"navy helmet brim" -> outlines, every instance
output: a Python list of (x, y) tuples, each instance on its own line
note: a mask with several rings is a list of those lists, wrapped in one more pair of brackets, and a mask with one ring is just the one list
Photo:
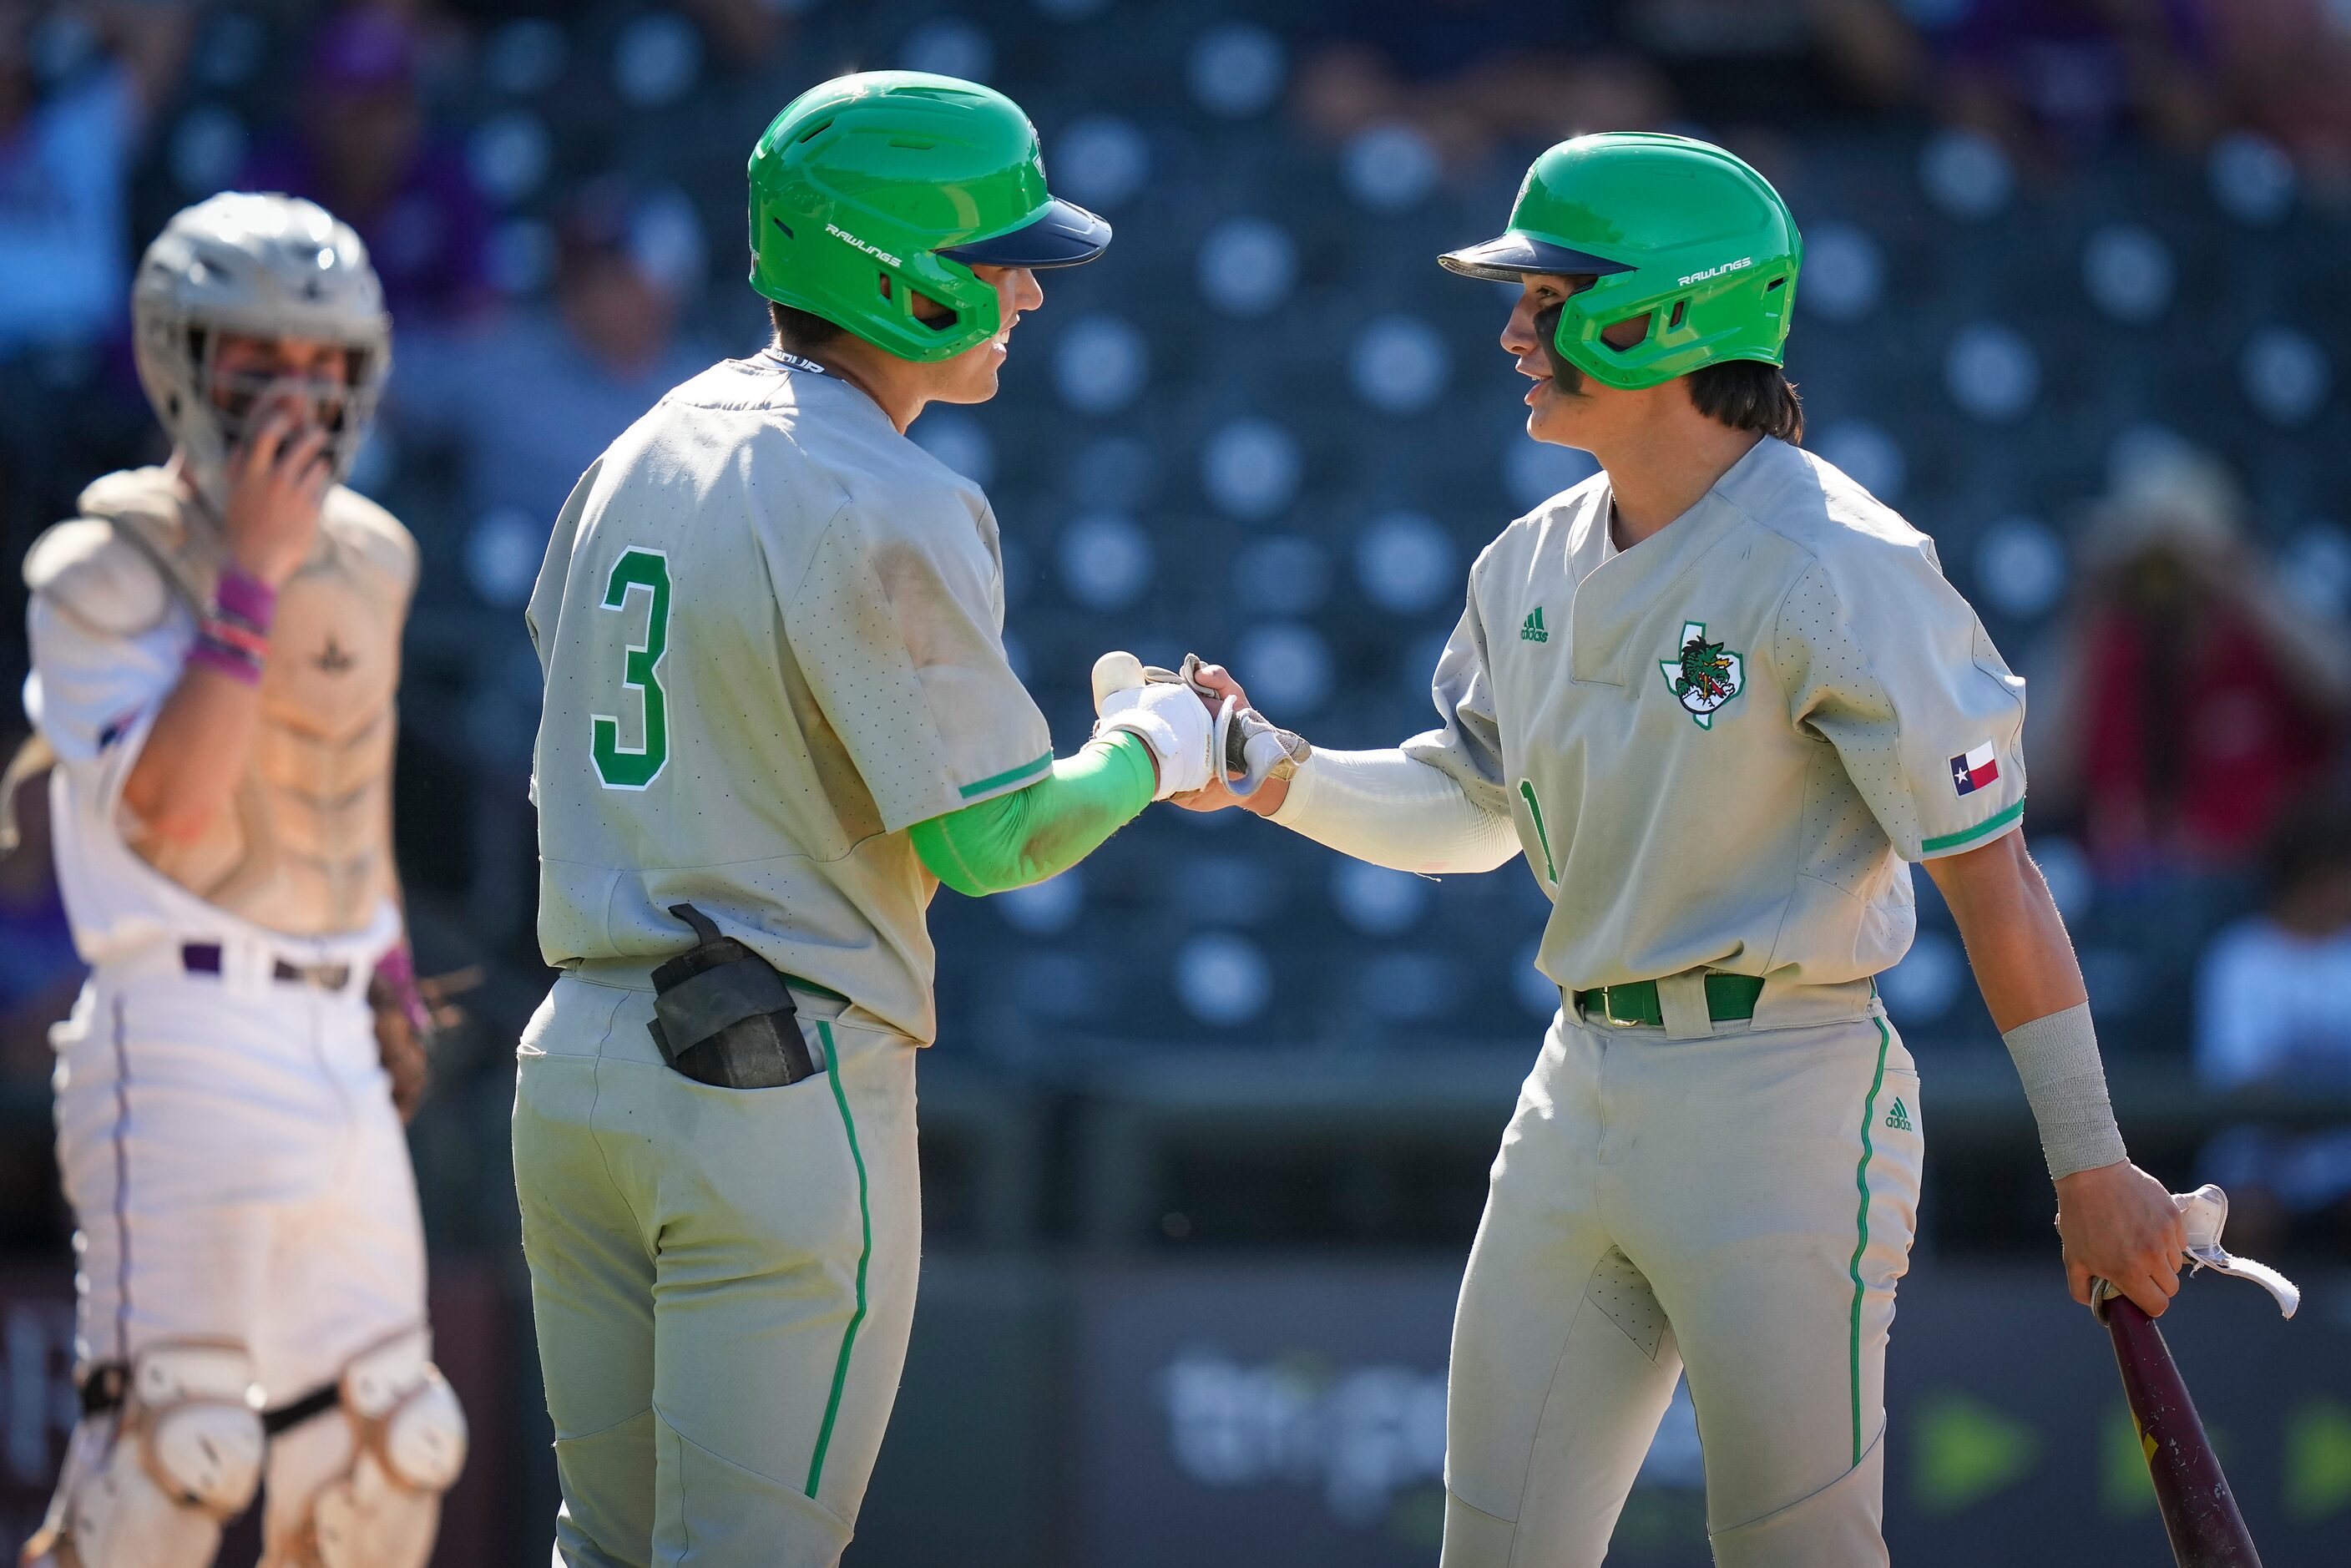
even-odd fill
[(1040, 269), (1076, 266), (1097, 258), (1113, 238), (1112, 225), (1100, 216), (1071, 202), (1052, 197), (1044, 211), (1026, 224), (1004, 234), (937, 251), (940, 256), (966, 264)]
[(1560, 275), (1607, 275), (1633, 270), (1632, 265), (1535, 238), (1511, 231), (1488, 241), (1438, 256), (1439, 265), (1461, 276), (1512, 282), (1528, 274)]

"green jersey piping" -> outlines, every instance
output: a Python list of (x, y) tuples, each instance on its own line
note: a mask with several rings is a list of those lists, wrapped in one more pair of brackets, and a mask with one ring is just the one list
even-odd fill
[(840, 1058), (827, 1020), (817, 1020), (815, 1027), (824, 1049), (827, 1074), (842, 1123), (857, 1175), (862, 1230), (862, 1246), (855, 1274), (854, 1309), (844, 1331), (829, 1396), (814, 1448), (804, 1493), (814, 1500), (841, 1401), (857, 1334), (867, 1311), (867, 1276), (872, 1249), (872, 1230), (867, 1172), (862, 1158), (852, 1116), (840, 1074)]
[(971, 784), (959, 787), (958, 796), (967, 800), (1032, 775), (1040, 774), (1049, 768), (1055, 759), (1050, 748), (1043, 756), (1028, 762)]
[(1928, 839), (1921, 843), (1921, 853), (1928, 853), (1956, 848), (1989, 836), (2017, 820), (2024, 810), (2024, 800), (2020, 798), (2016, 802), (1977, 826), (1952, 833)]

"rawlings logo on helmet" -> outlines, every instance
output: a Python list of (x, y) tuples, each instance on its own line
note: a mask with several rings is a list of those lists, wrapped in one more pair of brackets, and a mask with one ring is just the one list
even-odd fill
[(825, 225), (827, 232), (889, 266), (895, 267), (903, 265), (901, 258), (839, 227), (828, 221)]
[(1685, 287), (1694, 283), (1752, 267), (1756, 263), (1752, 255), (1689, 275), (1680, 277), (1677, 287)]

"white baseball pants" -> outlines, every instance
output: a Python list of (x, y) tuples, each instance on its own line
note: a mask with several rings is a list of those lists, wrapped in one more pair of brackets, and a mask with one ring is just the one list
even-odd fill
[(121, 1362), (157, 1340), (225, 1340), (247, 1346), (269, 1406), (286, 1404), (335, 1381), (352, 1355), (425, 1320), (425, 1264), (414, 1177), (364, 1000), (367, 968), (358, 964), (340, 992), (264, 979), (255, 986), (157, 964), (128, 976), (104, 966), (89, 980), (70, 1019), (55, 1032), (59, 1166), (77, 1221), (78, 1364)]
[[(246, 1350), (266, 1409), (287, 1406), (335, 1383), (354, 1356), (425, 1322), (425, 1258), (413, 1174), (365, 1003), (369, 953), (330, 954), (350, 970), (336, 991), (270, 978), (266, 950), (232, 941), (218, 972), (188, 973), (172, 946), (97, 969), (67, 1022), (55, 1030), (57, 1149), (66, 1193), (76, 1213), (77, 1372), (131, 1361), (149, 1346), (170, 1342), (228, 1343)], [(350, 1468), (352, 1437), (346, 1423), (308, 1420), (270, 1441), (265, 1467), (265, 1562), (291, 1548), (321, 1485)], [(201, 1552), (212, 1526), (191, 1519), (190, 1551)]]
[(1669, 1038), (1666, 1030), (1556, 1018), (1504, 1136), (1458, 1303), (1449, 1382), (1444, 1568), (1596, 1568), (1669, 1398), (1686, 1370), (1704, 1448), (1709, 1538), (1721, 1568), (1862, 1568), (1888, 1561), (1881, 1532), (1885, 1355), (1896, 1291), (1914, 1236), (1923, 1145), (1917, 1069), (1873, 998), (1865, 1015), (1780, 1029), (1723, 1023), (1698, 1038)]

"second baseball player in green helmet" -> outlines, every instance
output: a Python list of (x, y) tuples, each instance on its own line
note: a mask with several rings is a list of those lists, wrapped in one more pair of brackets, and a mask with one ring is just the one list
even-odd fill
[[(1928, 1106), (1873, 980), (1904, 956), (1915, 929), (1910, 866), (1923, 863), (1949, 906), (2039, 1121), (2073, 1292), (2085, 1301), (2095, 1275), (2158, 1313), (2176, 1287), (2183, 1238), (2168, 1193), (2125, 1156), (2068, 935), (2024, 844), (2023, 688), (1938, 567), (1933, 542), (1831, 465), (1801, 449), (1802, 404), (1781, 368), (1802, 250), (1795, 225), (1769, 183), (1725, 150), (1676, 136), (1604, 133), (1562, 142), (1535, 162), (1502, 235), (1441, 257), (1445, 267), (1518, 289), (1500, 342), (1527, 380), (1528, 434), (1593, 453), (1602, 471), (1508, 526), (1471, 567), (1465, 612), (1434, 674), (1438, 726), (1391, 750), (1312, 752), (1240, 804), (1350, 855), (1419, 873), (1486, 871), (1520, 856), (1553, 903), (1536, 958), (1562, 1001), (1503, 1140), (1457, 1310), (1448, 1390), (1445, 1568), (1585, 1568), (1597, 1563), (1679, 1375), (1686, 1373), (1704, 1445), (1714, 1561), (1727, 1568), (1854, 1568), (1887, 1562), (1881, 1532), (1885, 1347), (1914, 1228)], [(1179, 802), (1205, 810), (1232, 803), (1220, 783)], [(1247, 701), (1232, 673), (1209, 669), (1211, 689)]]
[(984, 495), (905, 434), (925, 405), (990, 398), (1019, 319), (1042, 302), (1040, 270), (1092, 260), (1110, 241), (1108, 225), (1048, 193), (1035, 132), (1016, 105), (984, 86), (890, 71), (827, 81), (786, 108), (749, 162), (751, 283), (770, 303), (775, 341), (677, 387), (604, 452), (562, 508), (528, 614), (547, 681), (533, 778), (542, 844), (541, 949), (562, 973), (524, 1037), (512, 1134), (536, 1322), (563, 1496), (556, 1554), (572, 1568), (653, 1562), (796, 1568), (834, 1563), (850, 1537), (905, 1359), (920, 1251), (914, 1060), (937, 1032), (926, 904), (942, 881), (973, 895), (1020, 886), (1071, 865), (1155, 799), (1208, 781), (1211, 719), (1190, 688), (1165, 685), (1117, 694), (1083, 749), (1057, 761), (1043, 717), (1006, 658), (998, 523)]

